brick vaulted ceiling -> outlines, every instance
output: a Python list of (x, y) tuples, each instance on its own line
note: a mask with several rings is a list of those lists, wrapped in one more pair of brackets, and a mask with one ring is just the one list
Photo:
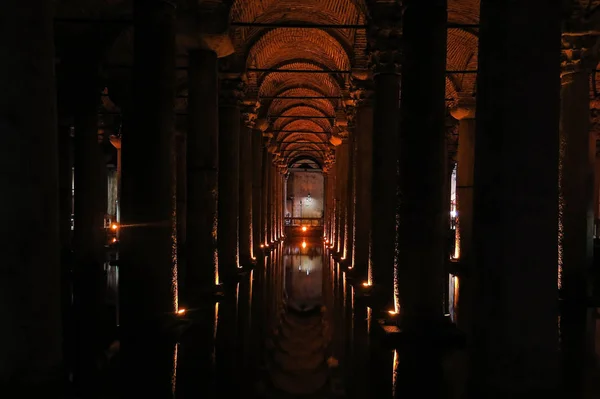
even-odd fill
[[(249, 95), (256, 97), (261, 103), (261, 116), (267, 118), (279, 153), (288, 161), (304, 156), (310, 156), (323, 162), (331, 150), (326, 134), (336, 130), (336, 115), (343, 115), (344, 98), (348, 98), (351, 81), (350, 74), (320, 74), (264, 72), (249, 72), (247, 76), (249, 85)], [(363, 69), (368, 66), (366, 31), (362, 29), (321, 29), (242, 27), (233, 27), (232, 34), (236, 53), (244, 59), (247, 68), (266, 69), (325, 70), (342, 70)], [(230, 11), (230, 22), (273, 23), (306, 23), (330, 25), (363, 25), (369, 22), (368, 8), (365, 0), (235, 0)], [(477, 69), (477, 29), (448, 29), (447, 69), (456, 71), (473, 70)], [(448, 22), (463, 24), (477, 24), (479, 20), (479, 0), (448, 0)], [(473, 96), (475, 91), (475, 74), (456, 73), (447, 75), (446, 95), (449, 107), (454, 105), (462, 95)], [(320, 96), (340, 98), (324, 99), (272, 100), (272, 97)], [(302, 116), (319, 116), (314, 119), (294, 119), (293, 115)], [(319, 133), (299, 133), (298, 131), (323, 132)]]
[[(350, 74), (315, 74), (303, 73), (251, 72), (246, 69), (357, 70), (368, 68), (366, 29), (317, 29), (245, 27), (230, 25), (229, 34), (234, 44), (236, 63), (242, 70), (245, 66), (248, 86), (247, 98), (260, 100), (260, 117), (269, 121), (273, 135), (272, 144), (276, 144), (288, 161), (304, 154), (323, 162), (331, 152), (328, 135), (337, 130), (337, 124), (344, 125), (344, 108), (352, 83)], [(218, 3), (229, 8), (229, 22), (270, 23), (303, 23), (337, 25), (364, 25), (369, 23), (368, 4), (376, 0), (176, 0), (182, 13), (187, 11), (190, 3)], [(57, 0), (57, 17), (78, 18), (121, 18), (131, 14), (132, 0), (89, 0), (78, 2), (71, 0)], [(448, 29), (447, 69), (457, 71), (477, 69), (477, 29)], [(459, 97), (474, 95), (476, 74), (447, 74), (446, 94), (448, 107), (455, 105)], [(479, 0), (448, 0), (448, 18), (450, 23), (473, 24), (479, 23)], [(106, 64), (132, 64), (132, 36), (130, 28), (126, 28), (106, 50)], [(179, 95), (186, 95), (186, 72), (178, 69)], [(272, 97), (284, 97), (321, 96), (329, 99), (272, 100)], [(184, 113), (186, 105), (185, 99), (178, 99), (177, 110)], [(114, 81), (117, 75), (126, 76), (125, 70), (110, 70)], [(115, 96), (123, 85), (116, 84), (109, 92)], [(315, 115), (316, 119), (299, 118), (293, 119), (294, 115)], [(296, 133), (303, 130), (326, 133)], [(283, 114), (286, 118), (273, 118)], [(286, 134), (274, 131), (291, 131)]]

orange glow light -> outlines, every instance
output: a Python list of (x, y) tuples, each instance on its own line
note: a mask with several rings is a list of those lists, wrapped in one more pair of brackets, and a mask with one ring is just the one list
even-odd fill
[(118, 227), (117, 224), (112, 224), (111, 228), (114, 230), (117, 230)]
[(389, 310), (388, 313), (393, 316), (399, 315), (397, 314), (399, 313), (394, 310)]
[(176, 313), (179, 315), (184, 315), (186, 313), (186, 309), (182, 308), (180, 309), (178, 309)]
[(370, 287), (371, 285), (371, 283), (367, 282), (363, 282), (362, 286), (363, 285), (365, 287)]
[(305, 241), (303, 241), (302, 244), (302, 248), (306, 248), (307, 245)]
[(306, 232), (307, 231), (307, 227), (305, 226), (303, 226), (302, 229), (303, 232)]
[(115, 243), (117, 242), (117, 238), (113, 238), (112, 242)]

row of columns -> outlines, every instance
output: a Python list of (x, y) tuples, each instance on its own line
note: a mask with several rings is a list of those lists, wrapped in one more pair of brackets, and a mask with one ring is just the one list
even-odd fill
[[(175, 7), (170, 1), (135, 2), (133, 23), (135, 40), (131, 101), (121, 104), (123, 109), (121, 208), (121, 225), (119, 239), (121, 356), (124, 363), (137, 371), (123, 380), (124, 395), (170, 394), (171, 386), (158, 384), (170, 362), (169, 320), (183, 303), (190, 308), (205, 308), (205, 296), (220, 281), (235, 280), (238, 267), (250, 264), (262, 245), (270, 244), (283, 237), (283, 174), (264, 147), (262, 132), (242, 125), (240, 79), (222, 79), (220, 93), (215, 51), (190, 49), (188, 126), (185, 134), (175, 137)], [(62, 398), (64, 375), (63, 332), (72, 328), (64, 308), (70, 307), (70, 290), (63, 284), (70, 238), (70, 169), (68, 139), (72, 129), (62, 127), (60, 166), (56, 108), (56, 81), (54, 73), (53, 18), (51, 3), (44, 1), (28, 11), (14, 1), (2, 5), (14, 18), (2, 27), (4, 38), (19, 36), (24, 41), (5, 40), (2, 45), (11, 55), (3, 66), (3, 87), (13, 103), (6, 105), (0, 124), (7, 141), (2, 157), (6, 164), (2, 185), (10, 194), (3, 205), (5, 222), (11, 226), (11, 238), (2, 241), (5, 271), (1, 280), (3, 300), (2, 318), (8, 322), (2, 333), (4, 341), (13, 343), (0, 356), (0, 385), (10, 391)], [(73, 317), (77, 322), (74, 339), (79, 343), (73, 365), (78, 385), (96, 389), (94, 379), (104, 296), (102, 286), (106, 184), (105, 165), (98, 141), (97, 106), (100, 92), (95, 80), (97, 68), (84, 63), (65, 72), (75, 84), (61, 92), (61, 98), (71, 97), (72, 111), (75, 136), (75, 232), (72, 246), (75, 267)], [(35, 28), (22, 28), (35, 21)], [(90, 87), (75, 87), (83, 81)]]
[[(561, 390), (580, 396), (584, 366), (589, 359), (593, 319), (587, 307), (593, 244), (595, 136), (589, 134), (589, 75), (596, 61), (589, 52), (598, 38), (593, 35), (563, 34), (564, 58), (561, 75), (560, 6), (544, 8), (544, 23), (533, 23), (530, 7), (482, 2), (477, 101), (463, 93), (451, 114), (458, 120), (457, 191), (458, 214), (456, 259), (460, 278), (458, 326), (466, 334), (472, 374), (469, 390), (474, 397), (525, 397), (532, 394), (550, 396)], [(389, 50), (397, 38), (386, 29), (386, 36), (374, 39), (372, 85), (355, 75), (356, 127), (350, 133), (357, 144), (348, 157), (343, 144), (336, 148), (336, 165), (326, 176), (326, 241), (341, 265), (351, 247), (352, 259), (347, 272), (361, 285), (373, 286), (374, 310), (391, 311), (405, 333), (419, 339), (413, 350), (424, 352), (430, 343), (446, 334), (442, 294), (450, 270), (447, 247), (449, 226), (448, 176), (445, 131), (445, 91), (447, 3), (441, 0), (425, 6), (416, 1), (403, 2), (402, 56)], [(419, 379), (416, 371), (428, 366), (415, 360), (398, 374), (405, 385)], [(397, 12), (392, 5), (373, 10), (374, 32), (378, 21)], [(540, 49), (532, 53), (525, 48), (533, 39)], [(536, 64), (535, 71), (513, 67), (520, 64)], [(512, 109), (528, 109), (516, 117), (508, 117)], [(356, 231), (351, 245), (349, 231)], [(559, 348), (558, 322), (562, 331)], [(355, 189), (348, 187), (347, 182), (355, 182)]]

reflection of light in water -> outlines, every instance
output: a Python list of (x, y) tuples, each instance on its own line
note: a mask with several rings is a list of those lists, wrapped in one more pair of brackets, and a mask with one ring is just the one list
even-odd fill
[(177, 373), (178, 361), (178, 357), (179, 343), (177, 343), (174, 348), (173, 363), (173, 367), (172, 371), (171, 380), (172, 391), (173, 397), (175, 397), (176, 387)]
[(398, 354), (397, 350), (393, 350), (393, 364), (392, 385), (392, 397), (396, 396), (397, 381), (398, 375), (398, 367), (399, 363)]
[(302, 244), (302, 248), (306, 248), (307, 245), (305, 241), (303, 241)]
[(216, 363), (216, 346), (215, 344), (217, 336), (218, 329), (219, 311), (219, 304), (217, 301), (215, 304), (214, 311), (213, 332), (213, 344), (212, 359), (213, 367)]
[(371, 330), (372, 311), (373, 310), (369, 307), (367, 307), (367, 333), (370, 334)]

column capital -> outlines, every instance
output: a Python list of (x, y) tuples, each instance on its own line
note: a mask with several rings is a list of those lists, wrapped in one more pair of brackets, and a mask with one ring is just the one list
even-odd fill
[(475, 119), (476, 104), (476, 100), (474, 96), (468, 95), (462, 95), (459, 93), (457, 104), (450, 110), (450, 114), (457, 120), (470, 119)]
[(242, 114), (242, 119), (247, 127), (251, 129), (255, 128), (258, 116), (257, 112), (260, 106), (260, 102), (251, 100), (245, 100), (242, 104), (242, 108), (241, 110)]
[(401, 44), (402, 35), (401, 31), (402, 23), (402, 7), (399, 2), (379, 1), (372, 1), (369, 7), (371, 15), (368, 31), (368, 36), (369, 64), (374, 74), (384, 73), (387, 74), (396, 74), (400, 73), (401, 59)]
[(219, 81), (219, 105), (224, 106), (240, 106), (245, 95), (246, 87), (244, 76), (237, 73), (226, 73), (221, 75)]
[(354, 105), (358, 108), (365, 106), (370, 106), (372, 103), (374, 91), (373, 85), (373, 81), (370, 79), (352, 79), (352, 85), (350, 91), (350, 96), (354, 102)]
[(566, 32), (561, 35), (561, 75), (586, 71), (591, 72), (600, 60), (600, 32), (596, 31), (588, 31), (584, 32)]

